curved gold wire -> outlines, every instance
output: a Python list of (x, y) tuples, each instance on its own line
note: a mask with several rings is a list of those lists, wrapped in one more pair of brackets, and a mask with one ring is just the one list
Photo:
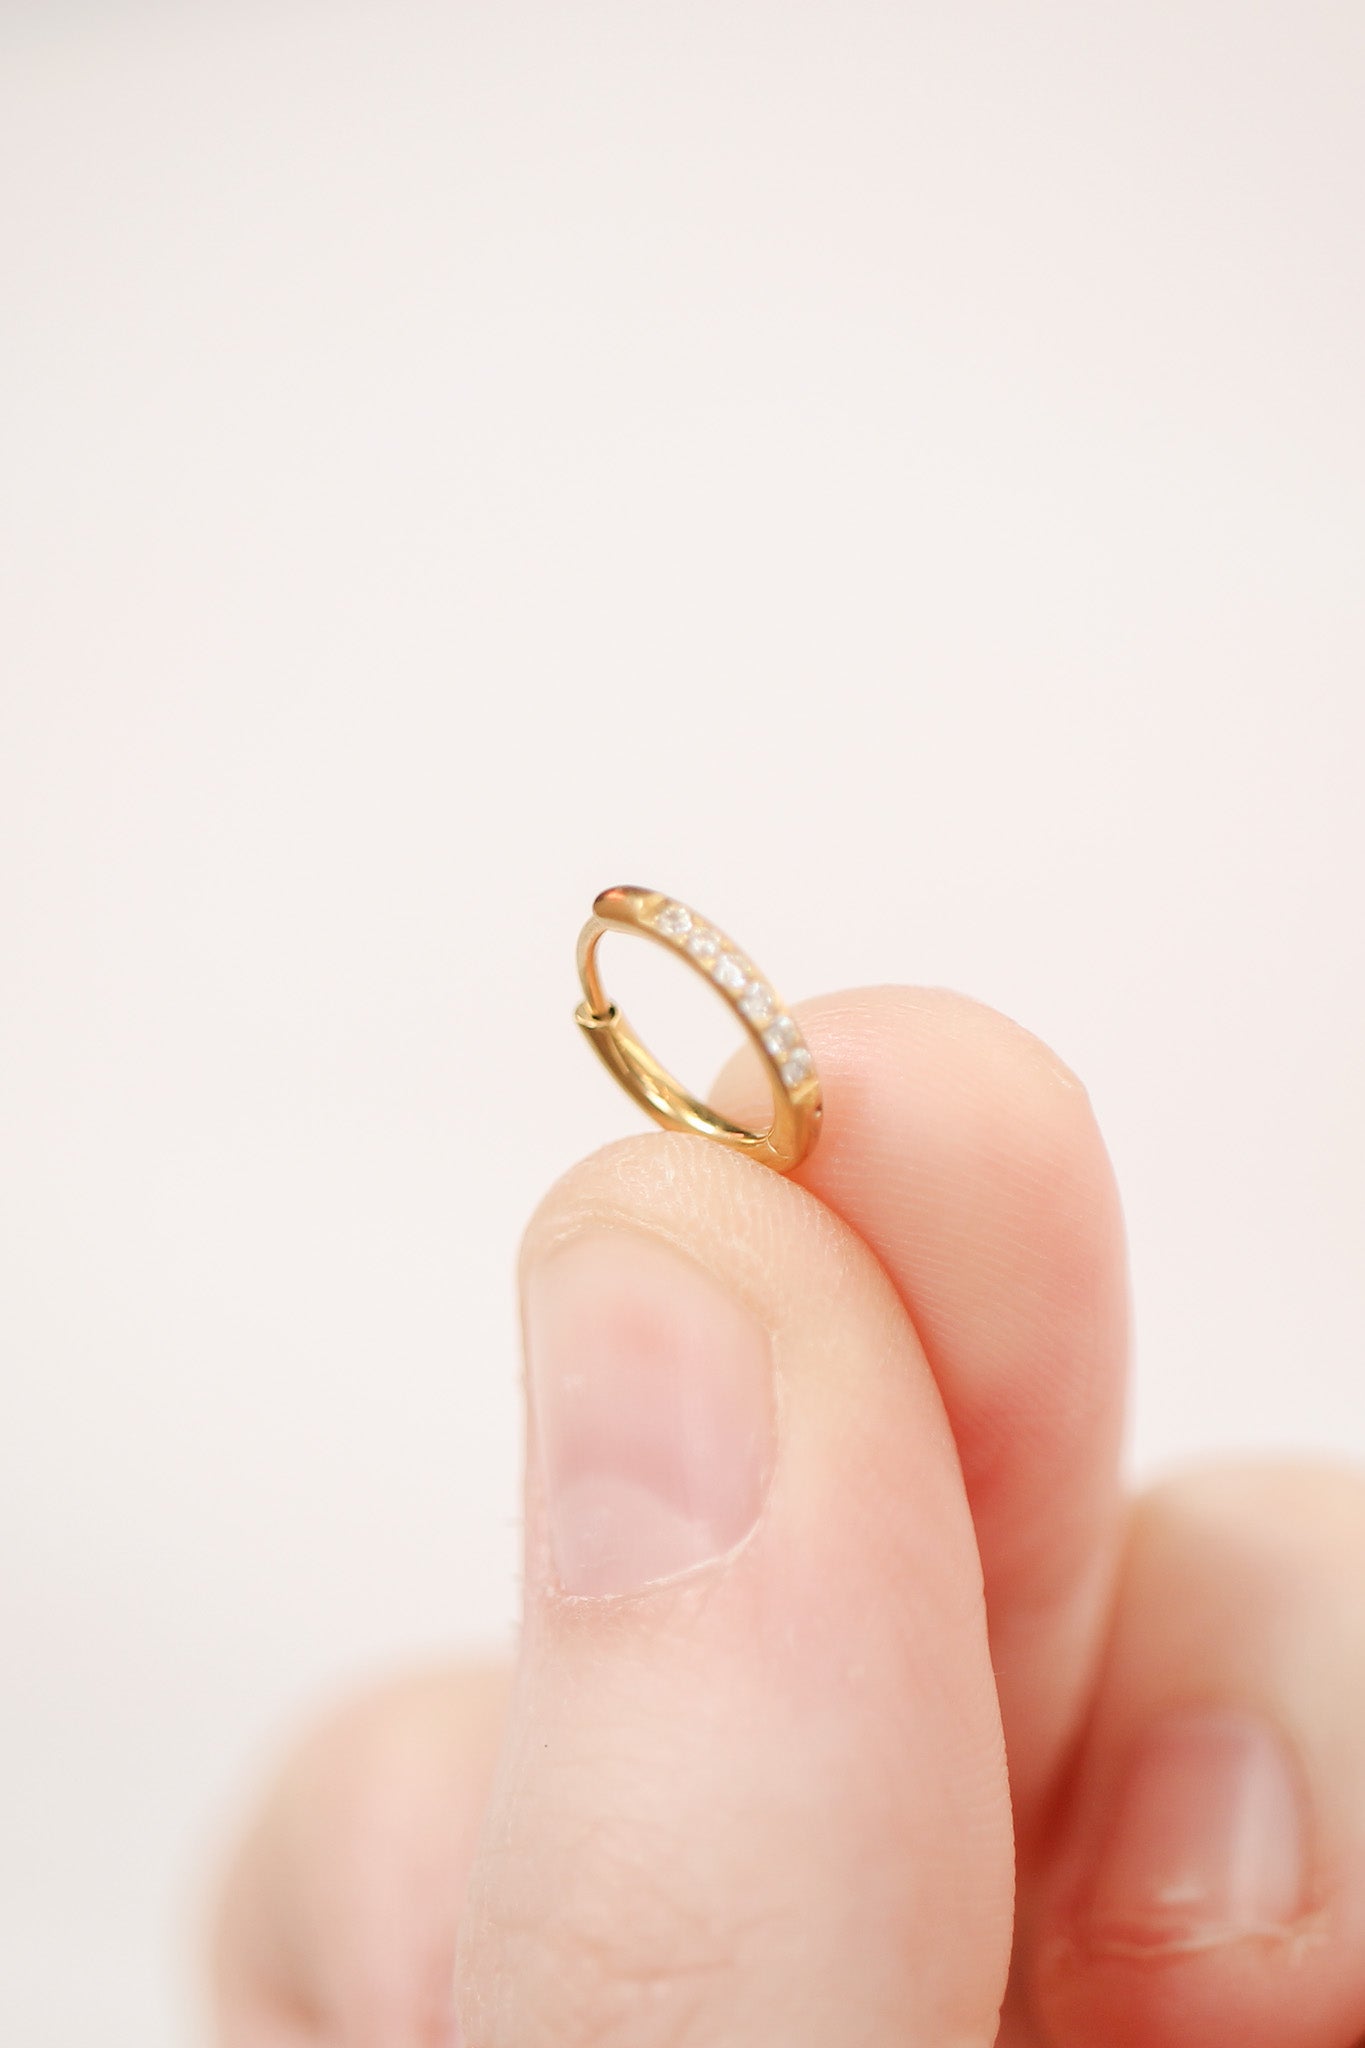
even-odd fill
[[(656, 891), (624, 886), (601, 892), (578, 939), (577, 964), (584, 997), (574, 1016), (605, 1066), (656, 1122), (667, 1128), (709, 1137), (779, 1172), (789, 1172), (809, 1153), (819, 1134), (823, 1110), (820, 1085), (808, 1047), (771, 984), (717, 927), (677, 900)], [(687, 1091), (649, 1051), (604, 990), (596, 955), (601, 938), (610, 931), (634, 932), (672, 950), (725, 996), (762, 1057), (772, 1090), (774, 1112), (771, 1126), (757, 1133), (736, 1124)]]

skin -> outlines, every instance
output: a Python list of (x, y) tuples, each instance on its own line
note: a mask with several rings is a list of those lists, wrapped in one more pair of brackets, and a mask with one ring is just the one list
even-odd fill
[[(786, 1180), (702, 1140), (650, 1133), (584, 1161), (549, 1192), (528, 1229), (521, 1264), (528, 1291), (565, 1245), (590, 1241), (605, 1300), (614, 1264), (639, 1237), (689, 1260), (762, 1319), (781, 1369), (782, 1454), (751, 1535), (709, 1562), (635, 1592), (572, 1596), (557, 1581), (535, 1428), (528, 1431), (526, 1608), (517, 1670), (463, 1665), (410, 1675), (342, 1708), (301, 1743), (243, 1836), (223, 1885), (212, 1950), (219, 2048), (865, 2048), (1351, 2048), (1365, 2037), (1365, 1488), (1351, 1471), (1264, 1467), (1192, 1471), (1133, 1501), (1118, 1474), (1130, 1331), (1122, 1221), (1110, 1166), (1083, 1086), (1044, 1045), (1000, 1015), (943, 991), (874, 989), (818, 1000), (799, 1012), (825, 1087), (826, 1134), (803, 1170)], [(1258, 1890), (1236, 1902), (1114, 1878), (1113, 1846), (1150, 1756), (1178, 1758), (1156, 1811), (1196, 1870), (1227, 1870), (1230, 1825)], [(711, 1097), (741, 1120), (761, 1114), (761, 1083), (740, 1060)], [(1294, 1876), (1246, 1862), (1272, 1820), (1297, 1846)], [(1224, 1796), (1229, 1753), (1250, 1773)]]

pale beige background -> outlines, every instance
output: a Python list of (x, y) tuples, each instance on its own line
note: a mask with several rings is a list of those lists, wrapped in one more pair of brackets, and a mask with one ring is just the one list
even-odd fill
[(861, 979), (944, 981), (1001, 1005), (1048, 1037), (1089, 1082), (1127, 1190), (1137, 1298), (1136, 1468), (1211, 1448), (1291, 1444), (1365, 1455), (1362, 682), (1365, 665), (1365, 14), (1355, 5), (544, 4), (10, 5), (0, 15), (0, 1336), (3, 1345), (0, 2038), (27, 2047), (164, 2048), (197, 2037), (185, 1961), (203, 1862), (240, 1785), (295, 1716), (335, 1685), (412, 1650), (506, 1639), (515, 1613), (518, 1427), (511, 1266), (521, 1218), (553, 1172), (634, 1120), (573, 1033), (572, 940), (595, 887), (658, 881), (727, 922), (792, 994)]

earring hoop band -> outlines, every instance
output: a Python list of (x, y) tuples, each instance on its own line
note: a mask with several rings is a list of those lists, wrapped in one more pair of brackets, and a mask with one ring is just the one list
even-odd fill
[[(668, 1129), (706, 1136), (780, 1172), (789, 1172), (808, 1154), (818, 1137), (822, 1116), (821, 1088), (808, 1047), (773, 987), (720, 930), (685, 905), (659, 892), (624, 886), (605, 890), (596, 899), (578, 940), (577, 961), (584, 997), (575, 1013), (576, 1021), (608, 1070), (657, 1123)], [(598, 943), (607, 932), (632, 932), (669, 948), (725, 996), (762, 1057), (772, 1087), (774, 1114), (768, 1130), (755, 1132), (738, 1125), (690, 1094), (650, 1053), (602, 987), (597, 960)]]

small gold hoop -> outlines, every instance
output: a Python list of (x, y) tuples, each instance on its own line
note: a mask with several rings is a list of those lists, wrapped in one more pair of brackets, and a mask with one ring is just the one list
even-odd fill
[[(584, 997), (575, 1014), (577, 1023), (615, 1079), (665, 1128), (707, 1136), (779, 1172), (789, 1172), (808, 1154), (818, 1137), (822, 1116), (821, 1088), (808, 1047), (775, 990), (738, 948), (719, 930), (687, 906), (659, 892), (621, 886), (600, 893), (578, 939), (577, 960)], [(608, 931), (635, 932), (674, 951), (725, 996), (765, 1062), (773, 1094), (774, 1117), (767, 1131), (754, 1132), (737, 1125), (694, 1097), (654, 1058), (604, 991), (598, 971), (597, 947)]]

